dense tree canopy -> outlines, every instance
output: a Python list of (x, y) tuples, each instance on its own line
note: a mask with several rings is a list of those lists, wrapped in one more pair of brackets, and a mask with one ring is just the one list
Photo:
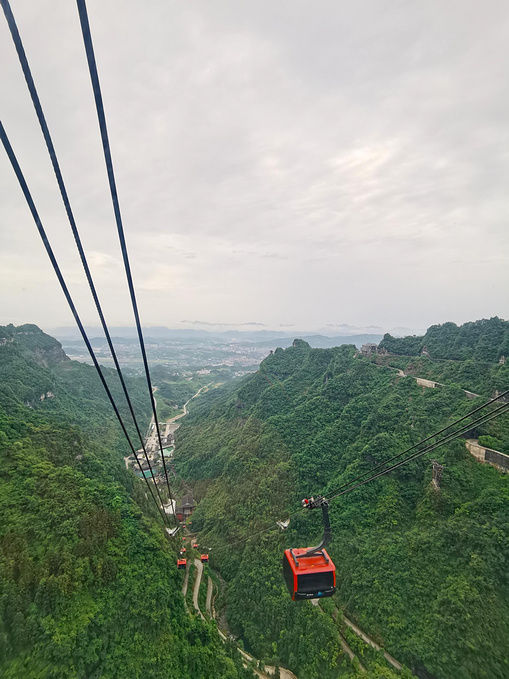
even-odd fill
[(424, 336), (420, 337), (416, 336), (396, 338), (387, 333), (379, 346), (394, 354), (413, 355), (418, 356), (424, 349), (432, 358), (460, 360), (473, 359), (485, 362), (497, 362), (502, 356), (509, 357), (509, 322), (496, 317), (485, 319), (466, 323), (460, 326), (450, 322), (430, 327)]
[[(0, 675), (8, 679), (127, 679), (144, 678), (179, 679), (235, 679), (252, 677), (252, 671), (244, 669), (238, 652), (221, 644), (215, 625), (187, 615), (181, 593), (182, 575), (176, 568), (176, 546), (169, 543), (152, 504), (148, 502), (142, 483), (125, 470), (121, 455), (127, 452), (94, 368), (67, 360), (58, 343), (33, 326), (0, 328), (0, 564)], [(147, 411), (140, 387), (133, 380), (130, 385), (134, 400), (146, 422)], [(116, 394), (114, 371), (107, 371)]]

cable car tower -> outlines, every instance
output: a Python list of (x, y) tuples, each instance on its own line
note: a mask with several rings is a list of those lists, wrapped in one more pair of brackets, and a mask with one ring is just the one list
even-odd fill
[(440, 484), (442, 476), (443, 469), (443, 465), (439, 464), (437, 460), (433, 459), (435, 460), (431, 460), (432, 470), (433, 475), (432, 480), (432, 484), (435, 490), (440, 491)]

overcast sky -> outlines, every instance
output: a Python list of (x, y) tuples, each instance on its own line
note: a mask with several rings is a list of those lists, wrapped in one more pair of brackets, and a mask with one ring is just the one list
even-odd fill
[[(509, 4), (506, 0), (348, 1), (206, 0), (180, 1), (88, 0), (88, 10), (102, 88), (126, 235), (143, 324), (194, 328), (193, 323), (255, 324), (308, 330), (341, 325), (424, 328), (433, 323), (509, 315)], [(10, 0), (57, 151), (77, 221), (111, 325), (133, 325), (126, 288), (76, 4), (70, 0)], [(85, 323), (98, 325), (44, 144), (5, 19), (0, 14), (1, 116)], [(6, 155), (0, 148), (0, 324), (34, 322), (46, 328), (73, 323)]]

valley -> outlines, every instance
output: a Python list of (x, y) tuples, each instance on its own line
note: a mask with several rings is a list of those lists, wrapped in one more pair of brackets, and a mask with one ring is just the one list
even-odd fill
[[(501, 359), (507, 328), (495, 319), (457, 331), (473, 355), (447, 357), (439, 337), (431, 351), (404, 354), (381, 349), (365, 355), (352, 345), (313, 350), (303, 339), (269, 353), (254, 374), (221, 382), (204, 375), (187, 380), (157, 365), (153, 370), (158, 413), (164, 440), (178, 512), (193, 526), (184, 529), (189, 563), (185, 572), (175, 569), (182, 537), (168, 538), (156, 508), (134, 469), (91, 366), (68, 359), (58, 343), (34, 326), (0, 328), (0, 376), (4, 386), (0, 402), (1, 506), (4, 519), (0, 536), (2, 666), (11, 678), (47, 671), (65, 678), (71, 662), (82, 679), (144, 675), (169, 678), (280, 676), (313, 679), (391, 679), (414, 676), (423, 679), (477, 679), (482, 667), (487, 677), (503, 676), (507, 662), (509, 596), (507, 591), (509, 478), (502, 461), (509, 456), (508, 414), (467, 430), (441, 447), (331, 502), (333, 540), (328, 550), (336, 566), (337, 592), (317, 605), (291, 601), (281, 576), (281, 556), (285, 547), (315, 544), (320, 531), (318, 515), (296, 511), (302, 498), (321, 493), (330, 496), (382, 462), (470, 412), (509, 387), (509, 365)], [(142, 379), (134, 373), (127, 378), (133, 402), (147, 428), (146, 447), (159, 474), (144, 483), (158, 483), (169, 518), (172, 512), (158, 465), (159, 446)], [(103, 368), (117, 399), (122, 400), (113, 369)], [(190, 537), (209, 553), (210, 564), (202, 565)], [(141, 624), (144, 652), (128, 641)], [(431, 457), (442, 469), (438, 482), (434, 478)], [(119, 637), (119, 617), (130, 621)], [(478, 345), (484, 346), (482, 357), (474, 356)], [(488, 451), (499, 456), (492, 466)], [(286, 531), (277, 524), (290, 518)], [(27, 629), (36, 642), (27, 645)], [(122, 649), (122, 659), (110, 648)]]
[(0, 679), (509, 679), (509, 358), (507, 153), (508, 3), (444, 2), (164, 2), (30, 2), (2, 0), (2, 63), (0, 324)]

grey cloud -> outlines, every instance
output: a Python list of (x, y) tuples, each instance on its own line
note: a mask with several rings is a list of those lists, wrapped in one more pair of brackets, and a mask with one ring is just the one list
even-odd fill
[[(237, 3), (231, 0), (174, 4), (158, 0), (150, 6), (113, 0), (109, 3), (90, 2), (89, 8), (127, 238), (143, 312), (167, 325), (176, 317), (223, 318), (228, 324), (248, 314), (271, 326), (323, 326), (326, 322), (418, 327), (448, 319), (462, 321), (479, 316), (509, 315), (505, 291), (509, 282), (506, 180), (509, 168), (507, 119), (509, 111), (507, 44), (509, 5), (495, 2), (431, 2), (395, 5), (387, 0), (338, 3), (332, 0)], [(12, 2), (78, 219), (93, 262), (115, 324), (129, 323), (129, 306), (123, 306), (124, 280), (118, 269), (119, 255), (94, 109), (75, 9), (61, 0), (44, 9), (16, 0)], [(2, 264), (0, 275), (1, 323), (26, 308), (26, 319), (56, 325), (68, 322), (63, 304), (30, 299), (30, 288), (39, 280), (48, 296), (59, 295), (6, 160), (0, 161)], [(5, 102), (3, 117), (60, 257), (68, 265), (80, 303), (88, 299), (46, 154), (8, 33), (0, 24), (0, 54)], [(467, 276), (475, 262), (490, 262), (490, 276)], [(384, 289), (382, 302), (372, 291)]]
[(257, 326), (266, 327), (266, 324), (258, 322), (227, 323), (219, 322), (195, 321), (184, 320), (180, 321), (182, 324), (200, 325), (212, 327), (234, 327), (253, 326)]

